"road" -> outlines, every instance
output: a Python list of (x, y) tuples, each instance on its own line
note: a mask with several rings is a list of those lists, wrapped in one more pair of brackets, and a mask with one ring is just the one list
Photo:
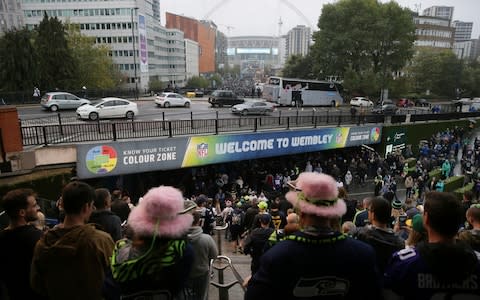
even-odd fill
[[(137, 120), (166, 120), (189, 119), (193, 117), (195, 119), (212, 119), (216, 118), (218, 113), (218, 118), (230, 118), (235, 117), (230, 111), (230, 107), (212, 108), (205, 98), (196, 98), (192, 100), (191, 108), (179, 108), (173, 107), (168, 109), (157, 107), (153, 101), (153, 98), (148, 98), (137, 102), (140, 114), (134, 118)], [(49, 111), (44, 110), (38, 105), (17, 106), (20, 120), (39, 120), (56, 118), (58, 115)], [(310, 112), (313, 114), (324, 112), (334, 115), (339, 114), (349, 114), (349, 105), (336, 108), (326, 107), (303, 107), (298, 109), (299, 112), (304, 114)], [(277, 107), (275, 111), (270, 115), (276, 117), (280, 115), (285, 116), (293, 116), (297, 114), (297, 108), (293, 107)], [(72, 121), (76, 120), (76, 114), (74, 109), (67, 111), (60, 111), (62, 119), (66, 119)], [(401, 108), (398, 113), (405, 113), (408, 111), (426, 112), (424, 108), (415, 108), (405, 109)]]

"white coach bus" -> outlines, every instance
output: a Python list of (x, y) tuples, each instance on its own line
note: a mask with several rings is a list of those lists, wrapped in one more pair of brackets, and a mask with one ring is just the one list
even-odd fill
[(330, 106), (335, 107), (344, 103), (344, 101), (341, 95), (343, 88), (339, 83), (335, 82), (287, 78), (273, 76), (269, 78), (268, 82), (264, 85), (263, 92), (263, 98), (268, 101), (276, 103), (281, 106)]

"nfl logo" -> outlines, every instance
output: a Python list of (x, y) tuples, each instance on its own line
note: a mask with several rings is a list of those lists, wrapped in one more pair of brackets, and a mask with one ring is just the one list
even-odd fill
[(207, 157), (208, 155), (208, 144), (204, 143), (202, 143), (197, 145), (197, 155), (202, 158)]

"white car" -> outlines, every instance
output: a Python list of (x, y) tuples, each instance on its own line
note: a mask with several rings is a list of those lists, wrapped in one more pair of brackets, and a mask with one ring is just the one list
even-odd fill
[(102, 99), (98, 102), (91, 104), (87, 104), (80, 107), (76, 111), (78, 118), (83, 119), (87, 119), (94, 120), (106, 118), (122, 118), (133, 119), (135, 115), (138, 115), (138, 108), (136, 103), (124, 99), (112, 97), (108, 97)]
[(182, 107), (189, 108), (191, 104), (191, 100), (179, 94), (175, 93), (167, 92), (165, 92), (155, 97), (155, 102), (159, 107), (163, 107), (167, 108), (169, 107), (178, 106)]
[(373, 107), (374, 105), (374, 103), (370, 100), (364, 97), (355, 97), (351, 99), (350, 104), (351, 106), (366, 107)]

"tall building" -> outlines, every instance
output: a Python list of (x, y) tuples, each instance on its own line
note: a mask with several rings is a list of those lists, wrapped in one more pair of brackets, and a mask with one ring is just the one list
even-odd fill
[(213, 22), (207, 21), (199, 21), (195, 19), (166, 12), (166, 27), (170, 29), (177, 29), (183, 31), (186, 38), (195, 41), (199, 44), (199, 72), (203, 74), (211, 73), (215, 72), (215, 48), (217, 27)]
[(454, 9), (454, 7), (448, 6), (433, 6), (427, 8), (423, 10), (423, 15), (426, 16), (442, 18), (450, 20), (452, 20)]
[(216, 62), (216, 68), (219, 69), (228, 66), (228, 58), (227, 53), (228, 43), (228, 39), (226, 35), (220, 31), (217, 31), (216, 44), (215, 56)]
[(463, 60), (472, 58), (472, 54), (473, 40), (469, 40), (467, 41), (463, 41), (455, 42), (453, 47), (453, 51), (457, 57), (458, 58)]
[(454, 41), (454, 35), (455, 29), (450, 26), (450, 20), (444, 18), (427, 16), (414, 16), (414, 21), (416, 28), (415, 33), (416, 35), (415, 46), (420, 47), (427, 47), (445, 49), (452, 49)]
[(23, 21), (23, 15), (21, 7), (21, 0), (10, 0), (8, 1), (4, 0), (0, 0), (0, 36), (4, 32), (10, 30), (14, 28), (19, 28), (23, 27), (24, 22)]
[(305, 56), (309, 52), (311, 37), (311, 29), (303, 25), (298, 25), (292, 29), (287, 33), (286, 38), (286, 53), (287, 57), (294, 55), (300, 55)]
[(464, 22), (456, 20), (452, 22), (452, 25), (455, 29), (455, 38), (454, 36), (455, 42), (457, 42), (466, 41), (471, 39), (471, 37), (473, 26), (473, 22)]
[(186, 46), (183, 32), (177, 29), (167, 29), (168, 41), (168, 57), (167, 55), (169, 73), (168, 71), (168, 82), (173, 86), (184, 86), (186, 78)]
[(187, 82), (191, 77), (198, 76), (199, 76), (199, 45), (198, 43), (194, 41), (189, 39), (185, 39), (185, 48), (186, 70), (186, 74)]
[(24, 0), (22, 6), (25, 24), (30, 28), (34, 28), (41, 22), (44, 13), (51, 17), (57, 17), (64, 22), (68, 20), (71, 23), (79, 25), (82, 34), (94, 37), (97, 44), (104, 44), (112, 49), (110, 53), (117, 68), (125, 77), (124, 85), (128, 87), (137, 87), (141, 89), (146, 89), (150, 80), (159, 80), (166, 83), (173, 83), (182, 87), (185, 81), (185, 49), (182, 32), (168, 29), (160, 25), (160, 15), (159, 0), (110, 1), (62, 0)]
[(476, 39), (472, 39), (472, 46), (471, 59), (474, 60), (480, 59), (480, 37)]

